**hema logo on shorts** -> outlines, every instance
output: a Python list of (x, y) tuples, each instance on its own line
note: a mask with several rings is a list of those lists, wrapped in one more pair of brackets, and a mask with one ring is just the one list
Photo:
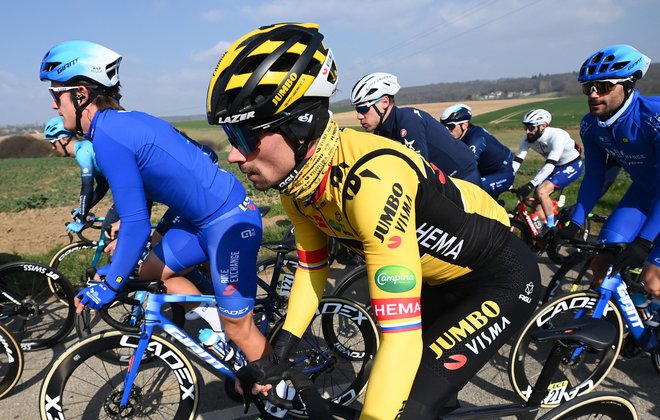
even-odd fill
[(377, 286), (382, 290), (387, 292), (398, 293), (408, 291), (414, 288), (416, 284), (416, 279), (414, 273), (409, 268), (401, 266), (393, 266), (385, 266), (381, 268), (376, 272), (375, 279)]

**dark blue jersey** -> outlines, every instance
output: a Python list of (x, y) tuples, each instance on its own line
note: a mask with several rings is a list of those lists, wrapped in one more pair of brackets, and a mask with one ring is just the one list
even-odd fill
[(467, 131), (461, 140), (474, 154), (477, 160), (479, 173), (483, 176), (500, 171), (504, 168), (510, 167), (513, 160), (513, 155), (511, 150), (498, 141), (495, 137), (486, 130), (481, 127), (470, 124)]
[(475, 156), (464, 144), (456, 140), (442, 124), (426, 112), (415, 108), (399, 108), (394, 106), (376, 134), (395, 140), (416, 151), (428, 161), (438, 167), (445, 173), (450, 176), (466, 180), (479, 185), (480, 181)]
[(232, 174), (221, 169), (208, 158), (200, 148), (187, 141), (170, 123), (144, 113), (107, 110), (95, 113), (88, 136), (92, 140), (97, 163), (109, 183), (122, 224), (118, 243), (107, 279), (113, 288), (120, 287), (122, 282), (132, 271), (141, 256), (150, 234), (151, 227), (147, 201), (151, 200), (165, 204), (194, 226), (202, 227), (239, 205), (245, 198), (245, 189)]
[(584, 222), (586, 215), (594, 206), (599, 199), (606, 176), (608, 156), (612, 157), (630, 176), (632, 180), (631, 188), (639, 191), (638, 196), (651, 201), (646, 216), (647, 218), (638, 236), (651, 241), (655, 240), (660, 228), (660, 97), (644, 98), (636, 90), (621, 110), (607, 122), (602, 122), (589, 113), (582, 119), (580, 132), (584, 146), (586, 171), (578, 196), (576, 207), (572, 220), (581, 226)]

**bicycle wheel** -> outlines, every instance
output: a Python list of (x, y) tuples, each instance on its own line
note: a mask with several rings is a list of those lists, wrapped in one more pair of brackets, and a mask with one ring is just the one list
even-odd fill
[(626, 420), (638, 420), (637, 413), (632, 403), (619, 395), (605, 392), (596, 392), (578, 397), (561, 405), (542, 416), (539, 420), (558, 420), (579, 419), (583, 418), (588, 419), (596, 418), (601, 419)]
[(20, 379), (24, 366), (24, 362), (23, 353), (18, 343), (14, 337), (4, 326), (0, 325), (0, 398), (4, 397), (13, 389)]
[(556, 297), (580, 291), (585, 291), (590, 288), (593, 281), (593, 274), (590, 269), (593, 254), (579, 251), (568, 257), (557, 271), (551, 278), (546, 288), (541, 303), (545, 303), (556, 298)]
[[(595, 292), (579, 292), (557, 298), (538, 309), (523, 328), (511, 350), (509, 361), (509, 375), (513, 389), (524, 400), (528, 399), (545, 362), (555, 342), (537, 342), (532, 339), (531, 334), (542, 329), (555, 328), (582, 316), (592, 316), (593, 309), (598, 301), (599, 294)], [(607, 349), (602, 351), (586, 350), (576, 357), (572, 354), (574, 347), (568, 347), (564, 357), (548, 388), (548, 392), (542, 402), (542, 407), (547, 408), (552, 407), (593, 390), (606, 376), (613, 366), (621, 348), (624, 331), (624, 326), (620, 310), (609, 300), (603, 318), (614, 324), (617, 331), (615, 342)]]
[(367, 270), (365, 265), (361, 265), (350, 271), (343, 279), (339, 280), (337, 285), (332, 292), (332, 296), (335, 296), (349, 299), (362, 305), (371, 312), (371, 305), (368, 281)]
[(66, 277), (61, 273), (45, 265), (31, 262), (14, 262), (0, 266), (0, 288), (2, 292), (0, 299), (0, 319), (12, 333), (19, 342), (23, 351), (37, 350), (53, 346), (70, 332), (73, 326), (75, 316), (74, 295), (74, 289)]
[[(97, 246), (86, 242), (79, 241), (67, 245), (58, 251), (52, 258), (49, 265), (61, 272), (72, 282), (76, 290), (86, 286), (87, 277), (86, 271), (92, 264), (93, 259), (97, 250)], [(102, 266), (110, 263), (108, 255), (102, 251), (99, 255), (99, 261), (97, 266)]]
[[(368, 312), (360, 305), (347, 299), (333, 297), (323, 299), (310, 325), (297, 345), (293, 350), (290, 357), (293, 365), (302, 365), (304, 374), (308, 375), (315, 384), (320, 395), (342, 405), (348, 405), (356, 399), (366, 387), (372, 362), (379, 345), (379, 337), (375, 322)], [(274, 328), (269, 338), (271, 342), (275, 341), (283, 325), (283, 319)], [(288, 414), (294, 417), (306, 418), (305, 410), (289, 410)], [(330, 338), (325, 337), (329, 328), (333, 331)]]
[[(81, 418), (107, 419), (132, 418), (193, 419), (196, 415), (199, 392), (197, 379), (191, 363), (182, 351), (168, 340), (157, 336), (152, 336), (145, 354), (149, 361), (140, 365), (127, 406), (120, 409), (120, 402), (125, 380), (133, 353), (140, 336), (114, 331), (93, 335), (71, 347), (56, 361), (47, 374), (40, 390), (39, 407), (42, 418), (64, 419)], [(121, 363), (109, 363), (98, 356), (109, 350), (122, 355)]]

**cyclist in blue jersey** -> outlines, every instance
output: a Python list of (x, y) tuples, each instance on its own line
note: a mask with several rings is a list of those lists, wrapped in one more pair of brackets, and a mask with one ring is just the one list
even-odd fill
[(391, 74), (378, 72), (366, 75), (359, 80), (352, 89), (351, 96), (351, 102), (355, 107), (358, 120), (365, 130), (399, 142), (412, 149), (421, 155), (428, 161), (450, 176), (461, 179), (480, 185), (480, 179), (475, 156), (464, 144), (455, 141), (443, 125), (426, 112), (412, 107), (400, 108), (395, 105), (394, 95), (399, 91), (400, 87), (395, 76)]
[[(80, 232), (84, 226), (88, 213), (105, 195), (109, 188), (108, 183), (95, 161), (92, 145), (88, 140), (81, 140), (76, 137), (75, 133), (64, 128), (62, 117), (58, 116), (53, 118), (46, 123), (44, 130), (45, 139), (51, 142), (53, 150), (64, 157), (74, 156), (81, 169), (81, 188), (79, 206), (72, 213), (74, 221), (67, 224), (67, 229), (74, 233)], [(96, 182), (96, 188), (93, 187)]]
[(526, 134), (520, 141), (520, 145), (513, 162), (514, 172), (517, 172), (525, 158), (529, 149), (536, 151), (546, 159), (544, 165), (534, 177), (526, 184), (519, 188), (518, 192), (524, 196), (533, 191), (537, 202), (536, 213), (540, 219), (544, 221), (546, 231), (556, 226), (553, 203), (550, 195), (557, 189), (563, 188), (578, 180), (583, 170), (583, 163), (578, 145), (564, 129), (549, 127), (551, 120), (551, 114), (543, 109), (533, 109), (525, 114), (522, 121)]
[(257, 207), (246, 196), (245, 189), (232, 174), (221, 169), (169, 123), (145, 113), (124, 110), (119, 103), (120, 87), (118, 73), (121, 56), (108, 48), (88, 41), (68, 41), (55, 46), (46, 53), (40, 66), (40, 79), (51, 82), (52, 107), (62, 116), (65, 127), (92, 141), (97, 162), (109, 183), (122, 225), (111, 266), (103, 282), (83, 289), (77, 296), (77, 311), (81, 312), (85, 305), (97, 309), (111, 302), (125, 283), (145, 249), (151, 230), (147, 200), (166, 204), (179, 214), (182, 220), (170, 229), (145, 261), (157, 278), (166, 279), (184, 293), (200, 293), (194, 285), (176, 274), (186, 268), (209, 260), (219, 312), (227, 334), (244, 352), (248, 359), (255, 360), (262, 356), (269, 346), (255, 325), (251, 315), (257, 286), (256, 259), (262, 236), (261, 219)]
[(593, 260), (592, 268), (597, 282), (604, 277), (606, 268), (613, 262), (616, 271), (627, 265), (640, 265), (647, 261), (643, 278), (649, 291), (660, 297), (660, 263), (658, 245), (650, 255), (655, 240), (657, 246), (660, 218), (660, 97), (642, 97), (635, 88), (636, 82), (644, 76), (651, 62), (650, 58), (628, 45), (612, 45), (594, 53), (581, 66), (578, 79), (587, 98), (590, 112), (582, 118), (580, 129), (585, 151), (586, 173), (578, 194), (577, 202), (570, 223), (559, 235), (563, 238), (569, 238), (574, 236), (597, 201), (605, 178), (607, 158), (613, 158), (629, 175), (633, 182), (604, 225), (599, 236), (600, 241), (629, 243), (628, 247), (613, 259), (608, 255), (600, 255)]
[(446, 108), (440, 116), (440, 121), (456, 139), (467, 145), (474, 154), (477, 160), (478, 170), (480, 174), (480, 186), (493, 197), (497, 198), (501, 192), (508, 190), (512, 185), (514, 180), (513, 161), (513, 153), (485, 129), (471, 123), (472, 111), (468, 105), (462, 104), (455, 104)]

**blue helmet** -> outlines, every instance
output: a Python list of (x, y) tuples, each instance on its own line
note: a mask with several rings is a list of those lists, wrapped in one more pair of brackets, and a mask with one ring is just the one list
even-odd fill
[(652, 60), (629, 45), (622, 44), (620, 45), (613, 45), (600, 50), (587, 59), (583, 64), (579, 72), (578, 81), (582, 83), (599, 80), (610, 79), (623, 79), (632, 78), (637, 81), (642, 78), (646, 72)]
[(54, 81), (70, 85), (83, 81), (91, 83), (101, 88), (113, 88), (119, 84), (118, 70), (122, 57), (117, 53), (101, 45), (88, 41), (68, 41), (56, 45), (47, 52), (42, 60), (40, 68), (40, 80), (45, 81)]
[(446, 108), (440, 116), (440, 120), (443, 125), (450, 124), (457, 124), (465, 122), (469, 122), (472, 116), (472, 112), (471, 108), (467, 105), (458, 103), (450, 106)]
[(54, 117), (47, 122), (44, 129), (45, 140), (52, 142), (62, 138), (75, 136), (75, 133), (64, 128), (62, 117)]

